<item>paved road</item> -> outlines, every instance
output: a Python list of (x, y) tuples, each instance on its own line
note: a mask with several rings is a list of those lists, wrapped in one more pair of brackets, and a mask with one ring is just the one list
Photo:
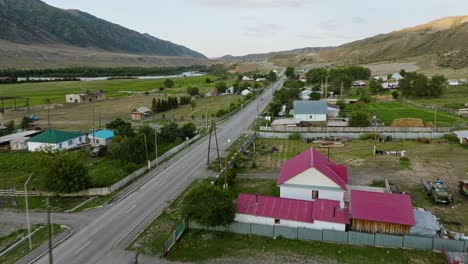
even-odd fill
[[(206, 157), (208, 142), (206, 137), (183, 151), (175, 157), (171, 164), (161, 171), (157, 170), (152, 171), (154, 177), (145, 184), (118, 203), (106, 209), (89, 221), (85, 227), (81, 228), (70, 238), (54, 250), (54, 262), (70, 264), (95, 263), (102, 261), (108, 263), (105, 259), (112, 259), (112, 263), (128, 263), (126, 259), (110, 258), (109, 255), (117, 249), (124, 249), (138, 234), (148, 224), (156, 218), (166, 208), (167, 204), (181, 194), (190, 183), (197, 177), (205, 177)], [(265, 108), (271, 100), (273, 91), (280, 88), (285, 79), (283, 78), (261, 96), (261, 100), (254, 102), (228, 120), (224, 122), (218, 133), (218, 139), (221, 149), (225, 149), (228, 145), (228, 139), (236, 139), (243, 133), (256, 118), (257, 109), (261, 110)], [(48, 263), (47, 257), (42, 257), (37, 263)], [(212, 153), (213, 159), (216, 153)]]

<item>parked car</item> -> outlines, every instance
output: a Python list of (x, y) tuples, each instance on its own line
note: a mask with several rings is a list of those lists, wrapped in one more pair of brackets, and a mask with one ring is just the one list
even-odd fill
[(423, 179), (421, 179), (421, 181), (424, 187), (425, 192), (430, 196), (432, 197), (433, 203), (441, 203), (448, 204), (453, 202), (454, 200), (452, 194), (450, 194), (447, 185), (440, 180), (439, 179), (434, 182), (427, 181)]

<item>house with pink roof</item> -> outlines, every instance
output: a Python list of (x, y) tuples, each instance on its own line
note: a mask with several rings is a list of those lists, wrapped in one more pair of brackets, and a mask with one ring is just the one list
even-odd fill
[(313, 201), (317, 199), (334, 200), (332, 201), (344, 202), (344, 195), (347, 190), (348, 175), (346, 166), (338, 165), (330, 161), (316, 149), (310, 148), (284, 163), (281, 170), (277, 183), (280, 189), (280, 197), (285, 198)]
[(234, 219), (236, 222), (260, 224), (265, 225), (273, 225), (286, 226), (296, 228), (324, 229), (344, 231), (349, 223), (349, 215), (347, 203), (342, 209), (339, 202), (330, 200), (316, 199), (314, 201), (309, 201), (276, 197), (251, 194), (240, 194), (237, 200), (237, 212)]

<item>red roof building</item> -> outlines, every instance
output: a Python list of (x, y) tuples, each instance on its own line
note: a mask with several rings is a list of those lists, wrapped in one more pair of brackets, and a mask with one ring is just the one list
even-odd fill
[(237, 208), (236, 221), (271, 225), (278, 224), (293, 227), (304, 227), (316, 229), (331, 229), (344, 231), (349, 221), (348, 204), (342, 210), (338, 201), (318, 199), (314, 201), (308, 201), (284, 198), (251, 194), (239, 194), (237, 201)]
[(410, 196), (403, 194), (395, 194), (372, 192), (367, 191), (351, 190), (351, 216), (353, 220), (352, 226), (353, 230), (372, 233), (405, 234), (409, 234), (411, 227), (415, 225), (413, 209)]

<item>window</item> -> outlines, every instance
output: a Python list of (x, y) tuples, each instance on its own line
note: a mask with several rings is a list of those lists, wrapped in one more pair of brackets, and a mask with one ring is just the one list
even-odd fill
[(62, 147), (62, 143), (59, 143), (59, 149), (63, 148)]
[(79, 138), (79, 142), (82, 142), (82, 138), (80, 136)]
[(73, 141), (71, 140), (68, 141), (68, 146), (71, 146), (73, 143)]
[(312, 119), (314, 117), (311, 115), (309, 115), (309, 119)]
[(318, 197), (319, 191), (318, 190), (312, 190), (312, 199), (316, 199), (320, 197)]
[(275, 224), (280, 224), (280, 219), (275, 219)]

